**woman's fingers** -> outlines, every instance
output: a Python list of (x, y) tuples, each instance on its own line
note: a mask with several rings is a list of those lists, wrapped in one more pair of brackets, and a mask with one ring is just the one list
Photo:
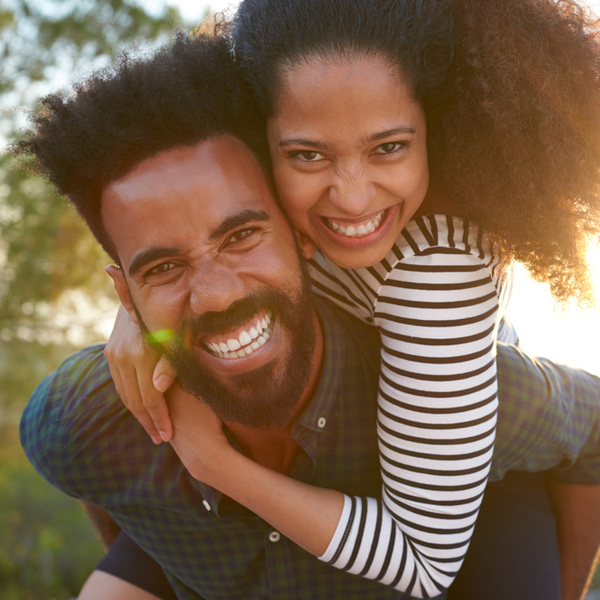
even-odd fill
[(148, 417), (152, 422), (153, 429), (159, 437), (160, 441), (169, 442), (172, 436), (172, 426), (166, 401), (162, 393), (156, 390), (150, 377), (148, 377), (146, 371), (142, 372), (138, 371), (138, 386), (141, 396), (141, 401)]
[(166, 392), (176, 378), (176, 372), (166, 358), (162, 357), (154, 369), (153, 380), (155, 389), (162, 393)]
[[(159, 356), (147, 346), (137, 325), (130, 318), (126, 310), (120, 307), (113, 331), (104, 351), (118, 393), (125, 405), (145, 429), (156, 444), (169, 440), (172, 436), (172, 427), (166, 403), (161, 392), (156, 390), (153, 385), (153, 375)], [(168, 376), (170, 369), (163, 366), (164, 373)]]
[[(121, 379), (124, 392), (121, 398), (126, 406), (135, 417), (150, 436), (155, 444), (159, 444), (163, 441), (151, 415), (145, 405), (145, 400), (139, 384), (143, 379), (143, 375), (132, 366), (126, 369), (121, 369)], [(162, 396), (150, 385), (149, 387), (153, 393), (159, 395), (163, 401)]]
[[(120, 356), (118, 351), (110, 344), (105, 347), (104, 351), (115, 387), (118, 394), (126, 408), (131, 412), (144, 428), (150, 436), (155, 444), (159, 444), (163, 441), (158, 430), (155, 426), (152, 418), (148, 411), (146, 410), (138, 384), (138, 373), (132, 363)], [(150, 387), (155, 394), (158, 394), (150, 384)]]

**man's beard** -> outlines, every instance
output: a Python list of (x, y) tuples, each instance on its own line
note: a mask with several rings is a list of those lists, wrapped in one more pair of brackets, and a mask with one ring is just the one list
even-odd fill
[[(161, 344), (158, 351), (164, 354), (177, 372), (182, 387), (188, 392), (205, 402), (222, 420), (239, 423), (251, 428), (265, 430), (278, 428), (288, 422), (300, 400), (310, 377), (316, 340), (312, 294), (309, 276), (304, 260), (300, 258), (302, 275), (300, 289), (294, 294), (285, 294), (270, 288), (262, 290), (233, 303), (223, 312), (210, 312), (184, 321), (173, 343)], [(184, 340), (192, 341), (191, 347), (205, 336), (232, 330), (252, 319), (259, 310), (271, 311), (287, 339), (288, 353), (282, 360), (272, 361), (249, 372), (226, 376), (227, 383), (220, 381), (194, 352), (185, 346)]]

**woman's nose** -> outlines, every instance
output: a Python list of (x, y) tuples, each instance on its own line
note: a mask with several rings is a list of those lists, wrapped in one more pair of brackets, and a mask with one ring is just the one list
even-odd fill
[(340, 210), (350, 216), (359, 216), (369, 211), (369, 207), (375, 199), (376, 191), (375, 185), (366, 175), (362, 170), (358, 170), (353, 173), (346, 173), (338, 175), (329, 190), (329, 197), (331, 202)]

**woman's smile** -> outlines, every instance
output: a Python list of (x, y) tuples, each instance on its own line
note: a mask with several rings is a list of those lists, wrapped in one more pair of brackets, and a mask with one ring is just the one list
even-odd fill
[(322, 234), (329, 237), (334, 244), (351, 249), (366, 248), (372, 246), (385, 238), (394, 225), (400, 211), (397, 203), (388, 208), (366, 216), (352, 219), (335, 217), (316, 216), (311, 214), (309, 218), (315, 230), (319, 228), (323, 229)]

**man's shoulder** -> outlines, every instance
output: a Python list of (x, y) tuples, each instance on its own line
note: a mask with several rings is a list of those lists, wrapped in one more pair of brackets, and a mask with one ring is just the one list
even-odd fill
[(109, 432), (113, 432), (117, 423), (121, 430), (134, 428), (135, 424), (116, 392), (106, 361), (103, 356), (103, 345), (96, 345), (79, 351), (68, 358), (39, 384), (29, 401), (22, 416), (20, 429), (21, 441), (26, 454), (35, 468), (51, 483), (73, 495), (80, 495), (76, 483), (74, 465), (84, 465), (87, 469), (103, 458), (101, 450), (109, 443)]
[(98, 344), (83, 349), (71, 355), (40, 383), (32, 395), (25, 412), (24, 417), (32, 410), (38, 410), (42, 409), (48, 411), (48, 417), (54, 420), (70, 417), (82, 410), (87, 411), (107, 402), (113, 402), (118, 399), (107, 363), (103, 355), (104, 344)]

